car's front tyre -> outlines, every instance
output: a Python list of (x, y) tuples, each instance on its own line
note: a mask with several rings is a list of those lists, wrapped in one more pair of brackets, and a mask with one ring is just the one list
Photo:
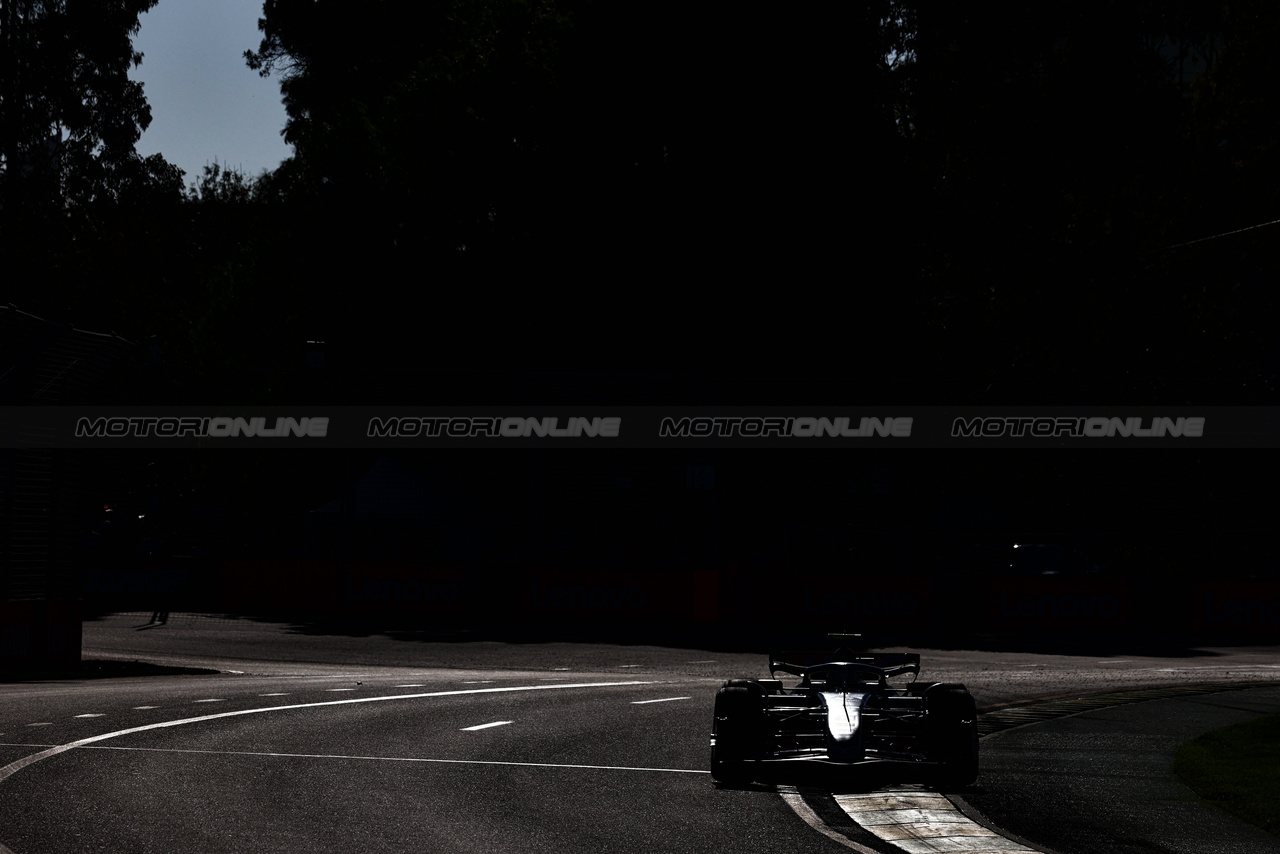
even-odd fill
[(973, 697), (961, 684), (937, 684), (925, 692), (926, 722), (931, 751), (942, 764), (939, 782), (946, 788), (961, 788), (972, 784), (979, 775), (979, 754), (976, 706)]
[(750, 774), (746, 760), (755, 750), (756, 732), (762, 711), (758, 691), (748, 684), (736, 684), (735, 680), (719, 690), (715, 698), (710, 769), (714, 781), (732, 785), (749, 782)]

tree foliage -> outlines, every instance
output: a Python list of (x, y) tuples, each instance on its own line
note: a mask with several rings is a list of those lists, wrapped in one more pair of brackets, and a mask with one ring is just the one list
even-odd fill
[(25, 213), (112, 202), (148, 201), (156, 194), (173, 193), (181, 187), (181, 172), (158, 156), (141, 158), (134, 146), (152, 119), (141, 84), (128, 78), (129, 69), (141, 63), (142, 55), (133, 49), (131, 38), (139, 30), (139, 17), (159, 0), (8, 0), (0, 5), (0, 60), (4, 81), (0, 89), (0, 201), (10, 219), (18, 209)]
[(460, 332), (495, 365), (546, 357), (541, 368), (566, 367), (564, 339), (578, 352), (608, 353), (613, 369), (704, 369), (723, 373), (879, 371), (879, 353), (907, 354), (892, 369), (906, 375), (1241, 377), (1275, 391), (1274, 229), (1239, 230), (1280, 217), (1280, 81), (1269, 51), (1280, 35), (1280, 14), (1264, 3), (1144, 2), (1103, 10), (1058, 1), (1014, 7), (871, 0), (842, 9), (768, 13), (663, 2), (637, 4), (576, 0), (265, 0), (250, 68), (279, 78), (293, 156), (272, 173), (251, 178), (213, 166), (183, 196), (171, 166), (130, 153), (150, 114), (126, 67), (138, 60), (127, 38), (151, 0), (14, 0), (0, 4), (7, 73), (0, 94), (6, 212), (39, 202), (48, 216), (4, 221), (44, 277), (74, 283), (99, 270), (126, 284), (109, 299), (92, 287), (66, 287), (80, 303), (141, 328), (166, 326), (173, 352), (206, 365), (301, 361), (301, 341), (317, 337), (375, 364), (453, 364)]
[(1275, 309), (1260, 283), (1275, 281), (1276, 265), (1259, 251), (1275, 234), (1251, 232), (1173, 249), (1167, 248), (1279, 218), (1280, 152), (1274, 98), (1277, 71), (1264, 59), (1280, 30), (1280, 13), (1263, 3), (1141, 3), (1100, 10), (1067, 2), (980, 10), (965, 4), (895, 3), (911, 49), (891, 75), (908, 156), (902, 189), (916, 198), (911, 224), (920, 274), (914, 302), (931, 327), (992, 373), (1093, 372), (1217, 376), (1230, 372), (1257, 384), (1277, 379), (1262, 362), (1275, 325), (1266, 320)]
[(378, 239), (384, 250), (404, 242), (453, 250), (469, 240), (474, 249), (489, 221), (507, 164), (516, 157), (525, 118), (554, 76), (554, 65), (572, 15), (547, 2), (434, 2), (407, 4), (387, 0), (356, 4), (332, 0), (266, 0), (260, 26), (264, 36), (258, 52), (246, 51), (247, 63), (265, 75), (278, 71), (288, 119), (283, 136), (295, 148), (280, 178), (290, 182), (291, 194), (358, 208), (384, 232)]
[(153, 311), (165, 303), (156, 295), (172, 278), (181, 241), (173, 239), (182, 195), (182, 172), (159, 155), (141, 157), (134, 147), (152, 118), (141, 85), (127, 75), (143, 58), (131, 45), (141, 14), (154, 6), (157, 0), (4, 0), (0, 7), (0, 253), (5, 258), (6, 298), (25, 310), (92, 330), (114, 331), (132, 338), (143, 335), (159, 320)]
[[(748, 322), (725, 325), (716, 349), (776, 358), (750, 341), (761, 327), (817, 341), (924, 338), (953, 353), (947, 364), (986, 374), (1116, 370), (1107, 360), (1170, 374), (1224, 367), (1260, 378), (1266, 302), (1258, 287), (1276, 272), (1249, 237), (1172, 250), (1168, 246), (1273, 219), (1280, 180), (1272, 69), (1266, 60), (1279, 18), (1265, 3), (1140, 3), (1102, 11), (1060, 1), (1010, 8), (884, 0), (856, 4), (840, 16), (726, 14), (682, 6), (536, 2), (394, 4), (271, 0), (264, 5), (262, 45), (246, 59), (262, 73), (280, 73), (295, 156), (272, 178), (282, 197), (338, 200), (339, 209), (359, 210), (365, 256), (406, 246), (530, 259), (552, 246), (591, 269), (714, 269), (720, 278), (794, 290)], [(712, 317), (728, 305), (716, 286), (668, 292), (649, 282), (654, 304), (677, 301), (687, 314)], [(859, 308), (844, 314), (815, 309), (844, 290)], [(1073, 343), (1083, 339), (1102, 345), (1083, 355)], [(829, 361), (839, 353), (835, 344), (818, 347)], [(662, 316), (633, 314), (653, 326)]]

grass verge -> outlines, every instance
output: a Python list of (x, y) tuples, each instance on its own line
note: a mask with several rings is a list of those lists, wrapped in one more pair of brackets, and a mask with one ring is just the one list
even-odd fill
[(1183, 745), (1176, 754), (1174, 770), (1177, 777), (1203, 799), (1244, 820), (1280, 836), (1280, 711), (1245, 722), (1207, 733)]

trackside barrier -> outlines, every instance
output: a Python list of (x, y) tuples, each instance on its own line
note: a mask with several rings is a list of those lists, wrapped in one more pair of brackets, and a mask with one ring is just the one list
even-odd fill
[(717, 608), (715, 599), (716, 575), (710, 572), (670, 572), (639, 570), (562, 570), (525, 567), (521, 573), (520, 595), (514, 611), (515, 619), (528, 624), (551, 625), (560, 622), (623, 622), (682, 623), (701, 618), (714, 618)]
[(182, 590), (187, 585), (188, 577), (185, 569), (165, 567), (153, 567), (128, 570), (93, 569), (86, 574), (83, 591), (87, 597), (169, 594)]
[[(1147, 588), (1123, 579), (1072, 577), (954, 579), (862, 574), (779, 573), (730, 568), (669, 571), (524, 567), (491, 568), (443, 564), (235, 559), (220, 562), (211, 594), (199, 600), (230, 611), (290, 613), (361, 617), (450, 618), (484, 626), (509, 621), (532, 627), (616, 624), (662, 628), (679, 625), (710, 630), (768, 625), (831, 630), (904, 629), (963, 635), (971, 633), (1088, 635), (1099, 632), (1154, 632), (1249, 638), (1280, 635), (1280, 583), (1200, 582), (1189, 589)], [(150, 592), (191, 588), (191, 573), (171, 566), (132, 574), (90, 574), (86, 589), (95, 592)], [(35, 617), (25, 616), (30, 603), (8, 603), (0, 639), (0, 660), (27, 656)]]
[(45, 653), (49, 664), (75, 664), (80, 662), (82, 646), (82, 602), (77, 599), (52, 599), (46, 601), (45, 638), (46, 642)]
[[(416, 616), (429, 617), (462, 615), (468, 608), (471, 588), (477, 585), (467, 582), (463, 568), (451, 565), (322, 561), (258, 560), (224, 560), (219, 569), (217, 601), (224, 610), (336, 616)], [(484, 578), (472, 580), (479, 585)]]
[[(467, 590), (462, 569), (455, 566), (428, 565), (408, 563), (354, 563), (338, 565), (334, 569), (340, 576), (336, 579), (343, 608), (362, 615), (393, 614), (432, 616), (457, 616), (467, 609)], [(482, 577), (475, 580), (482, 585), (488, 580)]]
[(9, 671), (56, 666), (74, 665), (80, 661), (82, 630), (80, 601), (72, 599), (54, 599), (50, 600), (14, 600), (0, 602), (0, 670)]
[(0, 665), (7, 669), (30, 668), (36, 659), (35, 650), (35, 627), (38, 622), (38, 610), (44, 606), (43, 600), (19, 600), (0, 603)]
[(988, 615), (991, 626), (996, 629), (1036, 632), (1045, 631), (1128, 630), (1133, 623), (1133, 600), (1130, 582), (1108, 579), (1038, 577), (1040, 578), (994, 579), (990, 585)]
[(691, 617), (696, 623), (715, 623), (719, 617), (720, 573), (713, 570), (694, 570), (693, 575), (693, 596)]
[(900, 628), (904, 622), (928, 621), (933, 615), (933, 584), (930, 579), (851, 574), (837, 575), (738, 571), (721, 575), (720, 619), (735, 624), (761, 620), (800, 627), (853, 627), (873, 629)]
[(1202, 582), (1195, 585), (1192, 592), (1191, 615), (1193, 631), (1206, 635), (1235, 635), (1252, 637), (1280, 635), (1280, 584), (1257, 582)]
[(600, 570), (527, 567), (496, 568), (412, 563), (229, 559), (222, 561), (218, 573), (216, 605), (226, 611), (362, 618), (384, 617), (465, 620), (480, 625), (498, 625), (511, 621), (531, 629), (612, 623), (668, 625), (690, 623), (712, 625), (720, 615), (720, 579), (717, 571)]

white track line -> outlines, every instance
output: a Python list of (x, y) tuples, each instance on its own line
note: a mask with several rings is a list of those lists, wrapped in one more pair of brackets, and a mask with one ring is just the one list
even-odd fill
[(644, 704), (665, 702), (691, 699), (691, 697), (677, 697), (637, 701), (632, 701), (632, 704)]
[(461, 731), (466, 731), (470, 732), (511, 724), (515, 721), (497, 721), (489, 723), (474, 726), (465, 728), (461, 728)]
[(86, 745), (128, 734), (230, 717), (286, 710), (432, 697), (527, 691), (643, 685), (656, 684), (648, 681), (581, 683), (472, 689), (414, 694), (376, 696), (302, 704), (269, 706), (214, 714), (156, 723), (107, 733), (65, 744), (30, 755), (0, 768), (0, 783), (25, 767), (50, 757)]
[(128, 747), (105, 745), (92, 745), (81, 748), (88, 750), (101, 750), (247, 756), (274, 758), (297, 758), (355, 760), (501, 766), (602, 770), (642, 771), (693, 774), (710, 774), (708, 770), (667, 768), (524, 762), (446, 759), (324, 754), (300, 754), (265, 752), (200, 750), (193, 749)]

